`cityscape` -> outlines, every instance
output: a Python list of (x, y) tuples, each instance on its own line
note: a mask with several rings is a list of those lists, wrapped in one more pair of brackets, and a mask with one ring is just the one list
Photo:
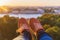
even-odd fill
[(50, 13), (58, 13), (59, 15), (60, 11), (60, 7), (59, 6), (55, 7), (28, 7), (20, 6), (14, 7), (4, 6), (0, 6), (0, 14), (37, 14)]
[(14, 7), (10, 6), (12, 7), (6, 6), (0, 6), (0, 17), (2, 17), (7, 14), (11, 16), (17, 17), (22, 18), (20, 17), (29, 18), (33, 18), (31, 17), (37, 18), (39, 16), (43, 16), (41, 15), (47, 13), (50, 14), (60, 14), (60, 7), (59, 6), (53, 7), (38, 7), (40, 6), (36, 7), (28, 7), (20, 6)]

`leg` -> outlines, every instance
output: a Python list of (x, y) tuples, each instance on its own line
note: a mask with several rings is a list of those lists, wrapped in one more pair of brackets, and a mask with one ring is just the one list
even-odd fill
[(32, 40), (32, 36), (31, 36), (30, 32), (29, 32), (26, 30), (24, 30), (23, 33), (24, 39), (27, 40)]
[(37, 32), (37, 39), (40, 40), (53, 40), (51, 36), (45, 32), (43, 31), (45, 30), (41, 30)]

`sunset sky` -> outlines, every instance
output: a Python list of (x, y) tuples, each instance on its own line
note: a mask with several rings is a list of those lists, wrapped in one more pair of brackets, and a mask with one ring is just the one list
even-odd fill
[(0, 0), (0, 6), (5, 6), (3, 5), (10, 6), (60, 6), (60, 0)]

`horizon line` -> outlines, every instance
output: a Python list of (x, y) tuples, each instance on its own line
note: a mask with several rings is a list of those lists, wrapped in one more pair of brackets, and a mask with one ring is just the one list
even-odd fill
[[(60, 7), (58, 6), (10, 6), (11, 7)], [(7, 6), (8, 5), (3, 5), (3, 6)], [(2, 7), (1, 5), (0, 7)], [(8, 7), (9, 7), (9, 6), (8, 6)]]

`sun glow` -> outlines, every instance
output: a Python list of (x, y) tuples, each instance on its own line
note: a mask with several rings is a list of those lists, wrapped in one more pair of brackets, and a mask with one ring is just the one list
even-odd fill
[(0, 6), (4, 6), (4, 5), (8, 4), (9, 1), (7, 0), (0, 0)]
[(3, 6), (4, 7), (0, 7), (1, 9), (7, 12), (8, 12), (8, 8)]
[(0, 0), (0, 6), (4, 6), (2, 5), (7, 6), (60, 6), (60, 0)]

